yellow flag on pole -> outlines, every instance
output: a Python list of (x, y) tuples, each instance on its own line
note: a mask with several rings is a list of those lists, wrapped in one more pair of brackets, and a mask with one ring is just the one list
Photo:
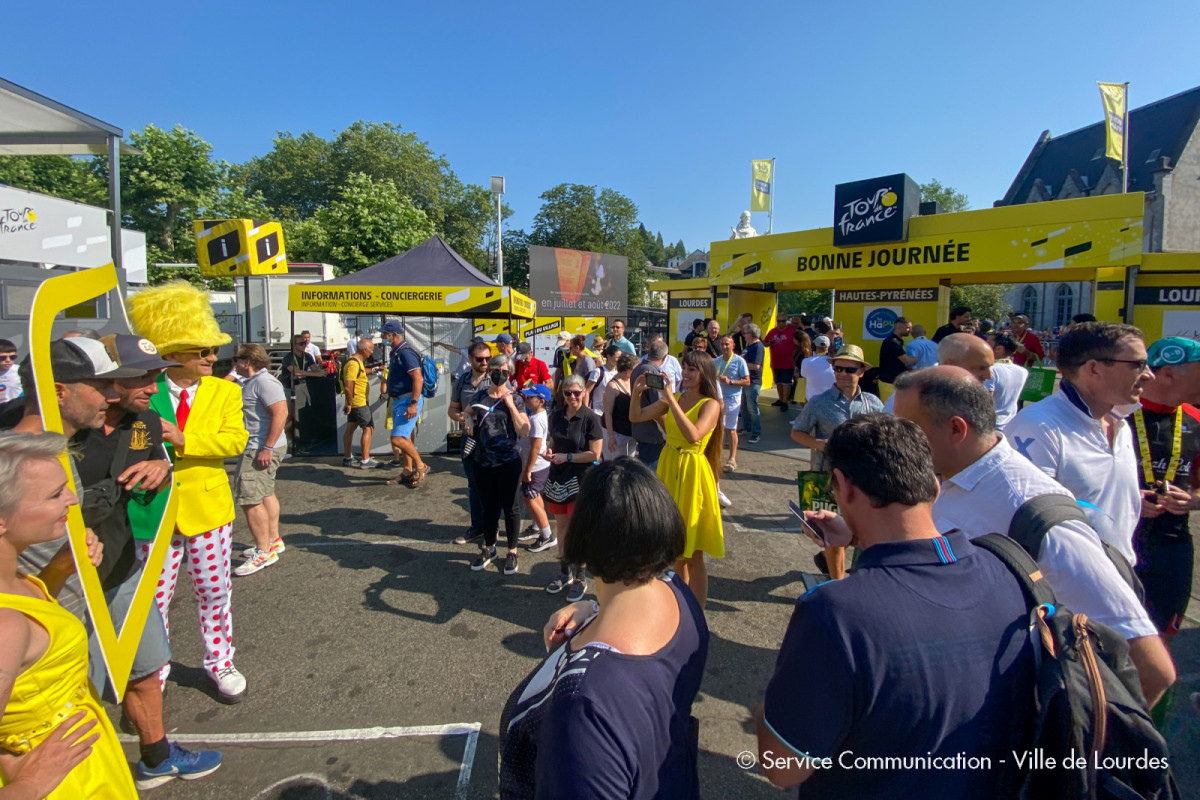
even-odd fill
[(771, 197), (773, 176), (772, 171), (772, 160), (752, 160), (752, 193), (750, 211), (769, 211)]
[(1125, 139), (1126, 105), (1127, 101), (1126, 94), (1127, 88), (1126, 84), (1099, 82), (1105, 116), (1106, 144), (1106, 157), (1119, 161), (1123, 163), (1125, 155), (1124, 149)]

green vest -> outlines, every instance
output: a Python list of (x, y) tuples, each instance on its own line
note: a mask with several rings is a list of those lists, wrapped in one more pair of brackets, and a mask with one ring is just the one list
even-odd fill
[[(167, 491), (159, 491), (148, 505), (132, 502), (128, 504), (128, 514), (134, 538), (142, 540), (152, 540), (157, 532), (166, 508)], [(157, 377), (158, 391), (151, 399), (150, 409), (163, 419), (175, 424), (176, 418), (167, 383), (165, 371)], [(173, 464), (175, 460), (174, 447), (170, 443), (163, 443)]]

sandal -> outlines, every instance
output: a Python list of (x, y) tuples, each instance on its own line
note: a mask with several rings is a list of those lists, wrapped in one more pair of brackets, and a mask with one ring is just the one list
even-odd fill
[(736, 472), (738, 466), (735, 461), (728, 461), (725, 466), (725, 471), (732, 473)]
[(409, 486), (415, 488), (428, 473), (430, 471), (430, 467), (427, 463), (426, 465), (413, 471), (405, 483)]
[(414, 474), (411, 472), (405, 471), (399, 477), (390, 478), (385, 481), (385, 485), (391, 486), (396, 485), (410, 485)]

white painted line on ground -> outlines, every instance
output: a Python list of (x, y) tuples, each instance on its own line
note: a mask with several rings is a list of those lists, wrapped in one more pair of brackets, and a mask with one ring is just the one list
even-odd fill
[(399, 546), (407, 543), (430, 544), (450, 543), (427, 540), (421, 540), (402, 537), (396, 537), (396, 540), (379, 541), (357, 540), (351, 540), (324, 542), (297, 543), (293, 546), (300, 548), (315, 548), (345, 546)]
[[(251, 733), (171, 734), (169, 738), (181, 742), (221, 743), (230, 744), (311, 742), (318, 741), (360, 741), (425, 736), (446, 736), (478, 734), (482, 723), (453, 723), (442, 725), (396, 727), (377, 727), (353, 729), (306, 731), (288, 731)], [(137, 736), (120, 735), (121, 742), (138, 743)]]
[[(452, 723), (441, 725), (385, 727), (315, 731), (286, 731), (249, 733), (171, 734), (169, 738), (178, 742), (224, 744), (278, 744), (329, 741), (366, 741), (427, 736), (451, 736), (462, 735), (467, 737), (454, 796), (456, 800), (466, 800), (481, 723), (469, 723)], [(298, 779), (318, 782), (326, 786), (324, 776), (305, 774), (286, 779), (283, 784)], [(123, 734), (118, 737), (123, 743), (138, 744), (138, 737)], [(277, 783), (270, 789), (282, 785)]]

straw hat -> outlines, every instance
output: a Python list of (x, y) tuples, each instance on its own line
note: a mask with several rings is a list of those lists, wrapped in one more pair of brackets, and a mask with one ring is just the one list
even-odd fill
[(859, 346), (851, 344), (846, 344), (834, 355), (828, 357), (828, 361), (832, 363), (837, 360), (846, 360), (855, 361), (867, 367), (873, 366), (865, 359), (863, 351)]

